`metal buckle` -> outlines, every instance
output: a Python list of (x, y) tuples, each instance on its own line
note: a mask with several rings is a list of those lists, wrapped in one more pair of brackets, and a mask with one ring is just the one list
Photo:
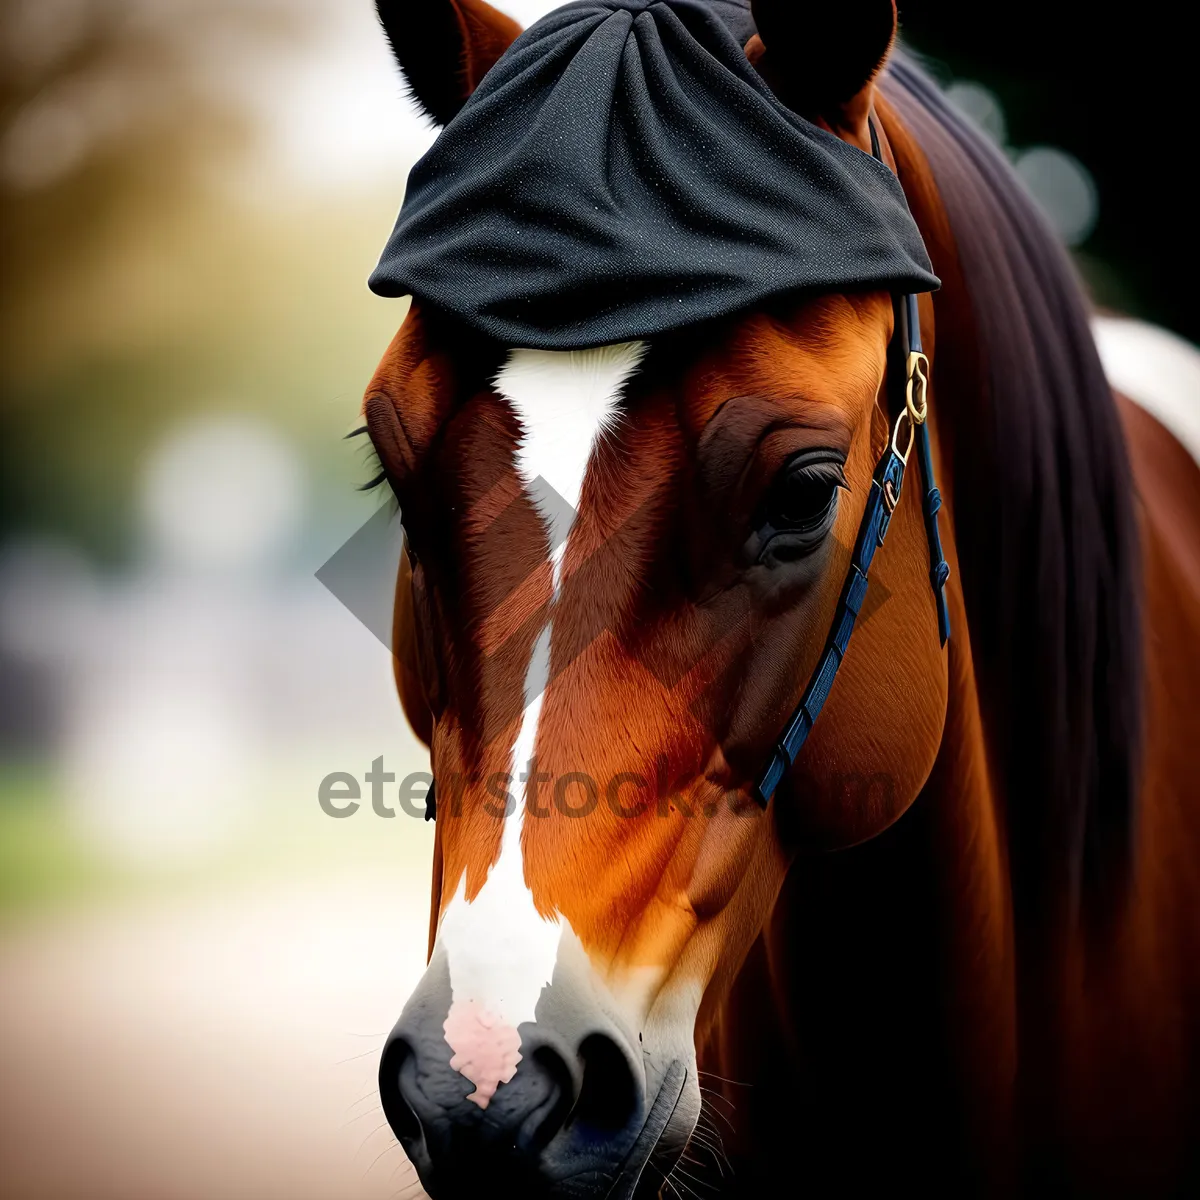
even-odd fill
[(913, 426), (922, 424), (927, 420), (928, 406), (929, 360), (922, 352), (909, 352), (907, 362), (906, 409)]
[[(907, 468), (908, 459), (912, 449), (915, 438), (915, 426), (909, 413), (907, 407), (898, 417), (894, 427), (891, 442), (892, 451)], [(905, 447), (901, 450), (899, 441), (902, 426), (906, 427), (908, 435)]]
[[(892, 450), (906, 466), (915, 440), (915, 428), (926, 421), (928, 413), (928, 391), (929, 363), (927, 358), (922, 352), (910, 352), (907, 358), (907, 376), (905, 396), (905, 408), (896, 419), (891, 442)], [(903, 451), (900, 447), (901, 427), (906, 426), (908, 435)], [(898, 498), (888, 498), (892, 506)]]

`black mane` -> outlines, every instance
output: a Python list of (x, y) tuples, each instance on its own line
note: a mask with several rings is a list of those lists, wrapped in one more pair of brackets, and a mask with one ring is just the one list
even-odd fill
[[(975, 664), (980, 681), (992, 768), (1006, 799), (1017, 915), (1045, 922), (1053, 905), (1067, 918), (1108, 909), (1128, 878), (1136, 816), (1141, 710), (1140, 564), (1132, 477), (1116, 405), (1095, 349), (1085, 297), (1069, 258), (1002, 154), (948, 103), (930, 78), (902, 51), (893, 57), (882, 83), (885, 97), (895, 106), (928, 159), (953, 235), (966, 295), (949, 286), (935, 296), (939, 329), (948, 306), (967, 304), (974, 329), (972, 387), (934, 396), (944, 414), (954, 487), (954, 523)], [(934, 254), (935, 270), (948, 277)]]

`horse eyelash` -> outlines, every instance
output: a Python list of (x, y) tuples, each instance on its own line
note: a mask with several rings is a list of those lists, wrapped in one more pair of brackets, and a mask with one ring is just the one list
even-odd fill
[[(356, 490), (365, 493), (373, 491), (382, 486), (388, 479), (388, 475), (379, 458), (378, 453), (373, 443), (368, 439), (366, 461), (369, 470), (373, 472), (371, 477), (365, 482), (359, 485)], [(367, 426), (363, 425), (352, 430), (344, 436), (344, 440), (349, 440), (365, 436), (369, 438), (369, 430)]]
[(834, 485), (849, 492), (852, 490), (846, 477), (841, 463), (830, 460), (817, 462), (803, 469), (814, 478)]
[(368, 449), (365, 462), (367, 468), (371, 473), (370, 477), (366, 482), (359, 485), (357, 490), (364, 493), (373, 491), (381, 487), (388, 479), (387, 470), (383, 466), (376, 450), (373, 445), (368, 444)]
[(400, 511), (399, 501), (394, 489), (391, 485), (390, 477), (386, 469), (382, 467), (376, 451), (371, 447), (368, 461), (373, 462), (376, 472), (367, 482), (360, 484), (356, 490), (362, 493), (369, 493), (382, 489), (384, 485), (388, 485), (385, 492), (385, 502), (394, 516)]
[(852, 489), (845, 475), (842, 462), (838, 459), (830, 457), (819, 458), (814, 461), (804, 461), (804, 456), (797, 456), (799, 460), (793, 459), (785, 469), (787, 473), (799, 468), (810, 478), (831, 484), (848, 492)]

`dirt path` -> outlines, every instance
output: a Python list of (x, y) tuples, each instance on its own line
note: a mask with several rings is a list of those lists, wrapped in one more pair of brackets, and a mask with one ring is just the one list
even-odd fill
[(259, 884), (219, 896), (54, 919), (9, 933), (0, 942), (0, 1167), (4, 1194), (18, 1200), (182, 1200), (224, 1198), (308, 1200), (371, 1200), (422, 1195), (379, 1110), (373, 1083), (380, 1045), (423, 968), (428, 895), (423, 876), (373, 866), (317, 880)]

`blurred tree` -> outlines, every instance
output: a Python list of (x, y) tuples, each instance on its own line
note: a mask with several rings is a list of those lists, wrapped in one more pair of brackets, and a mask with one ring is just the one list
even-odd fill
[[(5, 0), (0, 6), (0, 252), (4, 265), (0, 318), (0, 532), (40, 527), (66, 533), (96, 551), (115, 553), (127, 532), (118, 528), (127, 497), (121, 491), (144, 440), (132, 435), (154, 398), (143, 382), (148, 369), (172, 352), (156, 342), (153, 308), (170, 304), (162, 245), (187, 237), (188, 223), (213, 206), (213, 165), (246, 149), (253, 134), (243, 81), (260, 57), (276, 56), (310, 32), (320, 0)], [(141, 287), (120, 289), (121, 278), (134, 277)]]
[(31, 330), (12, 307), (15, 296), (26, 313), (40, 290), (66, 287), (132, 212), (143, 217), (189, 204), (200, 174), (213, 157), (239, 148), (249, 135), (244, 95), (229, 86), (228, 62), (249, 62), (281, 40), (302, 36), (314, 5), (303, 0), (10, 0), (0, 8), (0, 249), (5, 263), (4, 363), (22, 360)]

